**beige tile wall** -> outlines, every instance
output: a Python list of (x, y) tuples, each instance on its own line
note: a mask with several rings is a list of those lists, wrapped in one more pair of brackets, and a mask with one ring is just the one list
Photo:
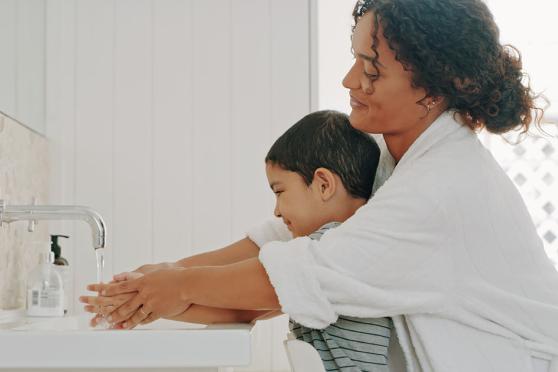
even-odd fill
[[(27, 128), (0, 112), (0, 199), (6, 200), (8, 204), (30, 204), (33, 197), (37, 197), (37, 204), (47, 203), (49, 170), (48, 157), (48, 145), (45, 137)], [(36, 241), (49, 241), (48, 232), (48, 225), (44, 222), (37, 224), (35, 232), (31, 233), (27, 231), (28, 225), (24, 222), (14, 222), (0, 227), (0, 309), (13, 309), (25, 306), (25, 282), (27, 274), (38, 262), (38, 248), (32, 244)]]

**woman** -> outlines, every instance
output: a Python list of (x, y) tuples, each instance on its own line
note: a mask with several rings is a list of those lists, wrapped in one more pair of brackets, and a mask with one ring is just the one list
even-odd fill
[[(477, 139), (474, 130), (484, 128), (495, 134), (515, 129), (527, 130), (533, 120), (534, 98), (530, 89), (522, 84), (521, 62), (510, 49), (499, 45), (498, 30), (487, 7), (479, 0), (377, 0), (356, 3), (352, 47), (356, 60), (342, 83), (350, 91), (352, 125), (365, 132), (383, 134), (387, 148), (382, 168), (392, 175), (353, 217), (315, 242), (305, 237), (290, 240), (282, 221), (271, 221), (249, 233), (247, 238), (220, 250), (182, 260), (170, 267), (143, 267), (144, 276), (114, 284), (89, 286), (102, 296), (86, 298), (92, 312), (110, 305), (111, 321), (130, 327), (162, 317), (178, 317), (191, 305), (199, 310), (225, 309), (247, 320), (271, 311), (287, 313), (296, 322), (311, 328), (324, 328), (342, 315), (361, 317), (392, 317), (403, 354), (407, 371), (533, 371), (533, 354), (550, 359), (558, 357), (558, 274), (546, 256), (523, 201), (509, 179)], [(393, 346), (390, 369), (396, 370), (399, 356)], [(195, 265), (223, 265), (202, 268)]]

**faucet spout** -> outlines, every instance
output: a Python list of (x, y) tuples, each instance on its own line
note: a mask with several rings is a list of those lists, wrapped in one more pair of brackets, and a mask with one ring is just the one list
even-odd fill
[(7, 206), (3, 200), (0, 200), (0, 227), (3, 222), (8, 223), (25, 220), (29, 221), (48, 220), (81, 220), (89, 224), (91, 228), (94, 249), (104, 248), (106, 244), (106, 225), (101, 215), (91, 208), (83, 206), (61, 205), (13, 205)]

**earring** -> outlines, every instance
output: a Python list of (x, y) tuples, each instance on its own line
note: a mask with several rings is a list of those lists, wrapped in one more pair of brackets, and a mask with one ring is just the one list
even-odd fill
[(432, 108), (437, 105), (438, 102), (435, 100), (433, 100), (429, 103), (428, 103), (426, 107), (427, 107), (427, 113), (430, 113)]

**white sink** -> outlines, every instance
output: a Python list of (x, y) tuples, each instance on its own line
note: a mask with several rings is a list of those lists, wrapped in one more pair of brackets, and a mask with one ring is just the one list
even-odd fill
[(0, 311), (0, 369), (27, 368), (32, 369), (55, 368), (90, 369), (123, 368), (199, 368), (190, 370), (209, 371), (219, 369), (198, 369), (202, 367), (220, 367), (247, 366), (250, 362), (250, 337), (251, 325), (245, 324), (215, 325), (210, 326), (162, 320), (131, 330), (107, 330), (93, 329), (88, 326), (89, 315), (58, 318), (26, 318), (22, 311)]

